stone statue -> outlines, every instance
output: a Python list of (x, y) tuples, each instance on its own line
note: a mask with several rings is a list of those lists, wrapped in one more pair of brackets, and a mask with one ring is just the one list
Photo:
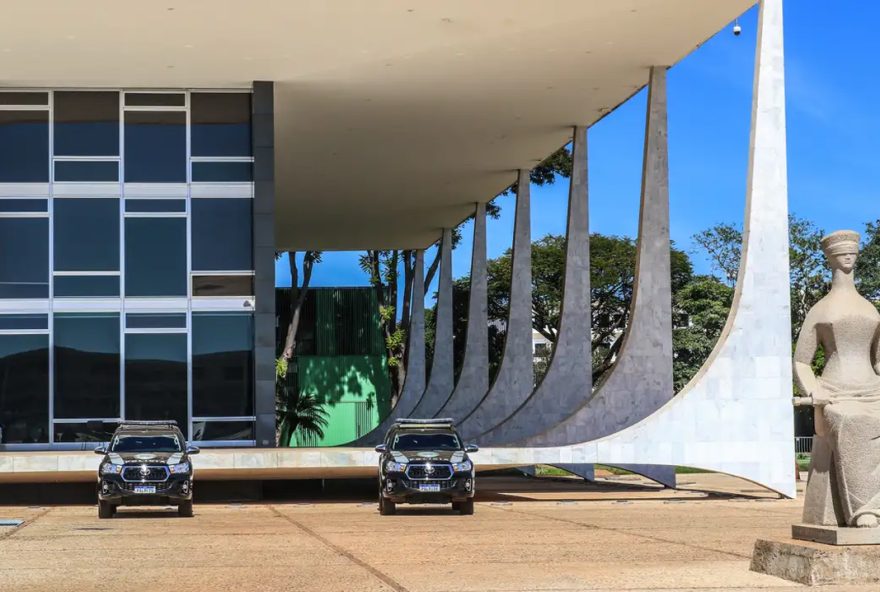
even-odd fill
[[(794, 359), (794, 376), (802, 394), (815, 409), (815, 437), (803, 517), (804, 523), (833, 526), (877, 527), (880, 522), (880, 314), (875, 306), (857, 292), (854, 281), (854, 268), (858, 254), (859, 233), (841, 229), (822, 238), (821, 245), (833, 275), (831, 291), (808, 312), (798, 339)], [(824, 349), (826, 364), (821, 376), (816, 376), (810, 367), (819, 345)]]

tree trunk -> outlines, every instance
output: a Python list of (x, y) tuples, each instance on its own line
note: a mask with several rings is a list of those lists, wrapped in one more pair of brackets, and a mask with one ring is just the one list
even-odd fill
[(291, 296), (291, 319), (285, 339), (285, 345), (282, 356), (288, 362), (293, 358), (295, 347), (295, 340), (302, 308), (307, 295), (314, 264), (314, 251), (304, 251), (302, 288), (298, 286), (298, 270), (295, 258), (297, 253), (291, 250), (288, 254), (292, 281)]

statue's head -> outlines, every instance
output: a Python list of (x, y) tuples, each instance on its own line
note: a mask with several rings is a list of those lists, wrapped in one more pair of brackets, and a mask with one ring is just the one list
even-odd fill
[(860, 236), (858, 232), (850, 230), (840, 230), (829, 234), (821, 239), (821, 247), (832, 270), (839, 269), (848, 273), (852, 271), (855, 265), (858, 255), (859, 250)]

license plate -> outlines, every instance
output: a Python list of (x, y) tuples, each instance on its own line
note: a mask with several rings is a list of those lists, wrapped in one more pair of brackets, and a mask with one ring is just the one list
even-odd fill
[(156, 485), (134, 485), (134, 493), (143, 494), (156, 494)]
[(437, 483), (424, 483), (419, 485), (419, 490), (425, 492), (440, 492), (440, 485)]

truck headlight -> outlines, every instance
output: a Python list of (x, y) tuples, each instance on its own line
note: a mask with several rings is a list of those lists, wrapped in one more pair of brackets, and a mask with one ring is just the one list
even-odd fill
[(400, 463), (390, 460), (385, 463), (385, 472), (405, 472), (407, 465), (406, 463)]
[(120, 474), (122, 470), (123, 466), (109, 462), (106, 462), (101, 465), (100, 470), (101, 475), (114, 474)]
[(466, 460), (460, 463), (452, 463), (453, 469), (456, 472), (468, 472), (472, 470), (473, 466), (471, 460)]
[(190, 470), (190, 466), (189, 462), (181, 462), (181, 463), (169, 466), (170, 472), (173, 474), (177, 474), (188, 473)]

